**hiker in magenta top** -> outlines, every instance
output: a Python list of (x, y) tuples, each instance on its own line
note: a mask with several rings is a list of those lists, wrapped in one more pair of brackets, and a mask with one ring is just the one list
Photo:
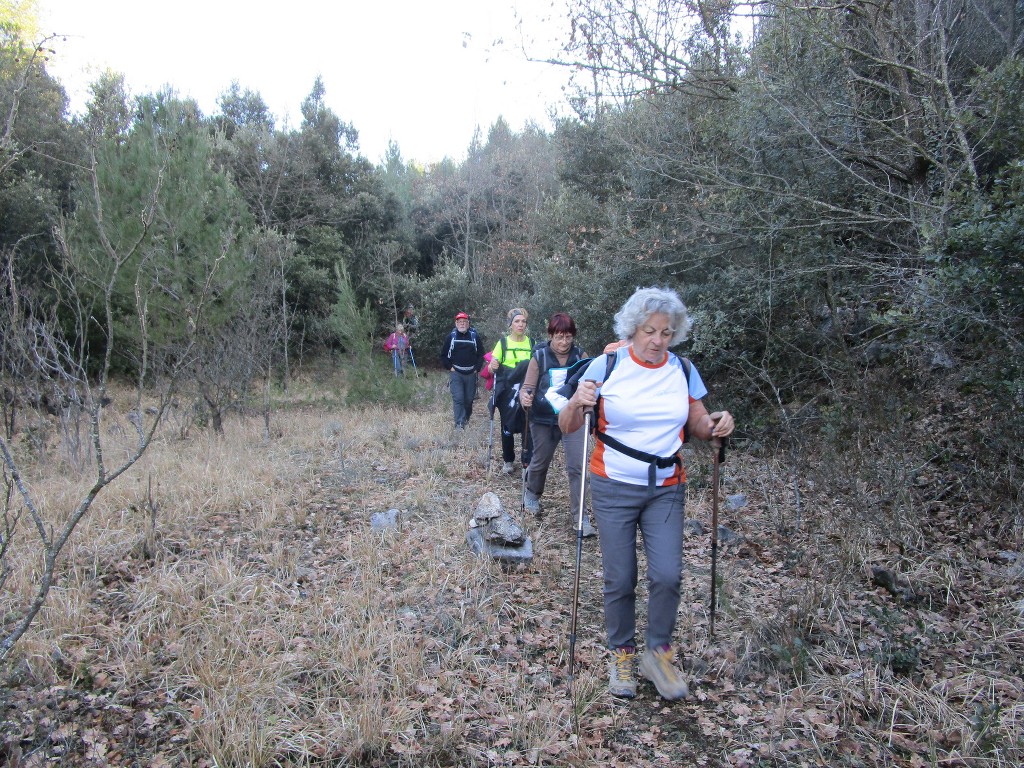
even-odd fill
[(525, 472), (530, 460), (530, 448), (525, 426), (526, 418), (519, 400), (519, 392), (533, 349), (533, 342), (526, 334), (528, 315), (525, 309), (516, 307), (510, 310), (507, 315), (509, 333), (500, 339), (491, 352), (492, 358), (488, 366), (495, 376), (494, 393), (494, 402), (499, 411), (501, 423), (501, 443), (503, 459), (503, 472), (509, 474), (513, 471), (515, 458), (515, 435), (520, 434), (522, 468)]
[(695, 366), (667, 350), (686, 339), (691, 323), (685, 306), (674, 290), (642, 287), (633, 294), (614, 317), (614, 332), (629, 344), (593, 360), (586, 369), (576, 390), (559, 412), (559, 426), (568, 433), (583, 425), (585, 410), (596, 408), (595, 447), (590, 460), (592, 505), (600, 539), (604, 577), (604, 607), (608, 646), (611, 651), (609, 693), (624, 697), (636, 696), (636, 637), (637, 531), (641, 532), (647, 560), (648, 599), (645, 650), (639, 661), (640, 674), (653, 682), (663, 699), (683, 699), (688, 693), (687, 684), (674, 664), (672, 643), (680, 597), (686, 476), (679, 452), (687, 435), (703, 440), (728, 436), (735, 429), (732, 415), (725, 410), (709, 413), (701, 400), (708, 392)]
[[(570, 496), (569, 521), (575, 529), (576, 516), (580, 506), (583, 475), (583, 455), (585, 448), (585, 434), (583, 428), (563, 434), (558, 424), (558, 414), (545, 395), (550, 388), (558, 388), (565, 384), (569, 367), (585, 357), (575, 342), (577, 328), (573, 318), (563, 311), (551, 315), (547, 327), (548, 341), (537, 345), (526, 372), (520, 394), (520, 400), (523, 406), (531, 409), (529, 426), (532, 454), (527, 474), (524, 502), (525, 509), (539, 518), (544, 511), (540, 499), (544, 492), (548, 470), (559, 442), (563, 448)], [(583, 536), (588, 537), (595, 535), (588, 516), (583, 517)]]
[(395, 331), (390, 334), (384, 343), (385, 350), (389, 351), (397, 350), (403, 354), (409, 347), (409, 337), (405, 332), (404, 325), (398, 324)]
[(395, 375), (404, 375), (406, 362), (410, 345), (409, 338), (405, 331), (404, 325), (400, 323), (396, 325), (396, 330), (389, 335), (384, 343), (384, 349), (392, 353), (394, 361)]

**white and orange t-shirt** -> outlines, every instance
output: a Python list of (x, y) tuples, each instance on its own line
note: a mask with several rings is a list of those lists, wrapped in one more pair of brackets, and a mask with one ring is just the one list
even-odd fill
[[(632, 354), (632, 346), (616, 350), (617, 360), (606, 382), (607, 355), (600, 355), (591, 362), (582, 378), (601, 382), (597, 419), (597, 430), (606, 433), (628, 447), (660, 457), (671, 457), (681, 448), (691, 401), (701, 400), (708, 392), (696, 368), (691, 364), (688, 384), (682, 361), (678, 356), (669, 353), (660, 364), (648, 364)], [(650, 464), (626, 455), (596, 440), (589, 467), (591, 472), (599, 476), (634, 485), (648, 485)], [(656, 469), (656, 485), (665, 486), (686, 482), (685, 470), (681, 464)]]

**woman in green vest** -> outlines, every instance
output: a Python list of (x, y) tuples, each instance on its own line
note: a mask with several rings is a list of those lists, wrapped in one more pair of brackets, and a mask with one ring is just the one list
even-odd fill
[(501, 442), (504, 474), (511, 474), (515, 467), (515, 435), (519, 433), (521, 449), (520, 458), (523, 471), (530, 465), (530, 450), (526, 427), (526, 418), (519, 401), (519, 393), (533, 350), (533, 342), (526, 333), (528, 314), (525, 309), (517, 307), (510, 310), (507, 315), (509, 333), (498, 341), (493, 350), (489, 368), (495, 376), (494, 405), (499, 411), (501, 423)]

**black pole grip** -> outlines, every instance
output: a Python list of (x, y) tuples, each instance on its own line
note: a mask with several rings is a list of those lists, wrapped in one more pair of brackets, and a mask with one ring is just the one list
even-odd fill
[(713, 438), (713, 446), (717, 443), (718, 456), (717, 459), (720, 464), (725, 462), (726, 458), (726, 448), (728, 444), (729, 437), (724, 437), (720, 438)]

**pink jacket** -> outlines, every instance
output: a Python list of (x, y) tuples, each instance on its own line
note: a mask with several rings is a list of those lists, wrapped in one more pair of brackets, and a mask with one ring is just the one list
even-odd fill
[(397, 349), (402, 352), (410, 347), (408, 335), (396, 332), (390, 333), (390, 335), (384, 343), (384, 349), (390, 351)]
[(492, 358), (492, 352), (487, 352), (484, 356), (484, 366), (481, 370), (479, 376), (485, 380), (485, 389), (488, 391), (492, 390), (494, 385), (494, 374), (489, 370), (488, 365)]

